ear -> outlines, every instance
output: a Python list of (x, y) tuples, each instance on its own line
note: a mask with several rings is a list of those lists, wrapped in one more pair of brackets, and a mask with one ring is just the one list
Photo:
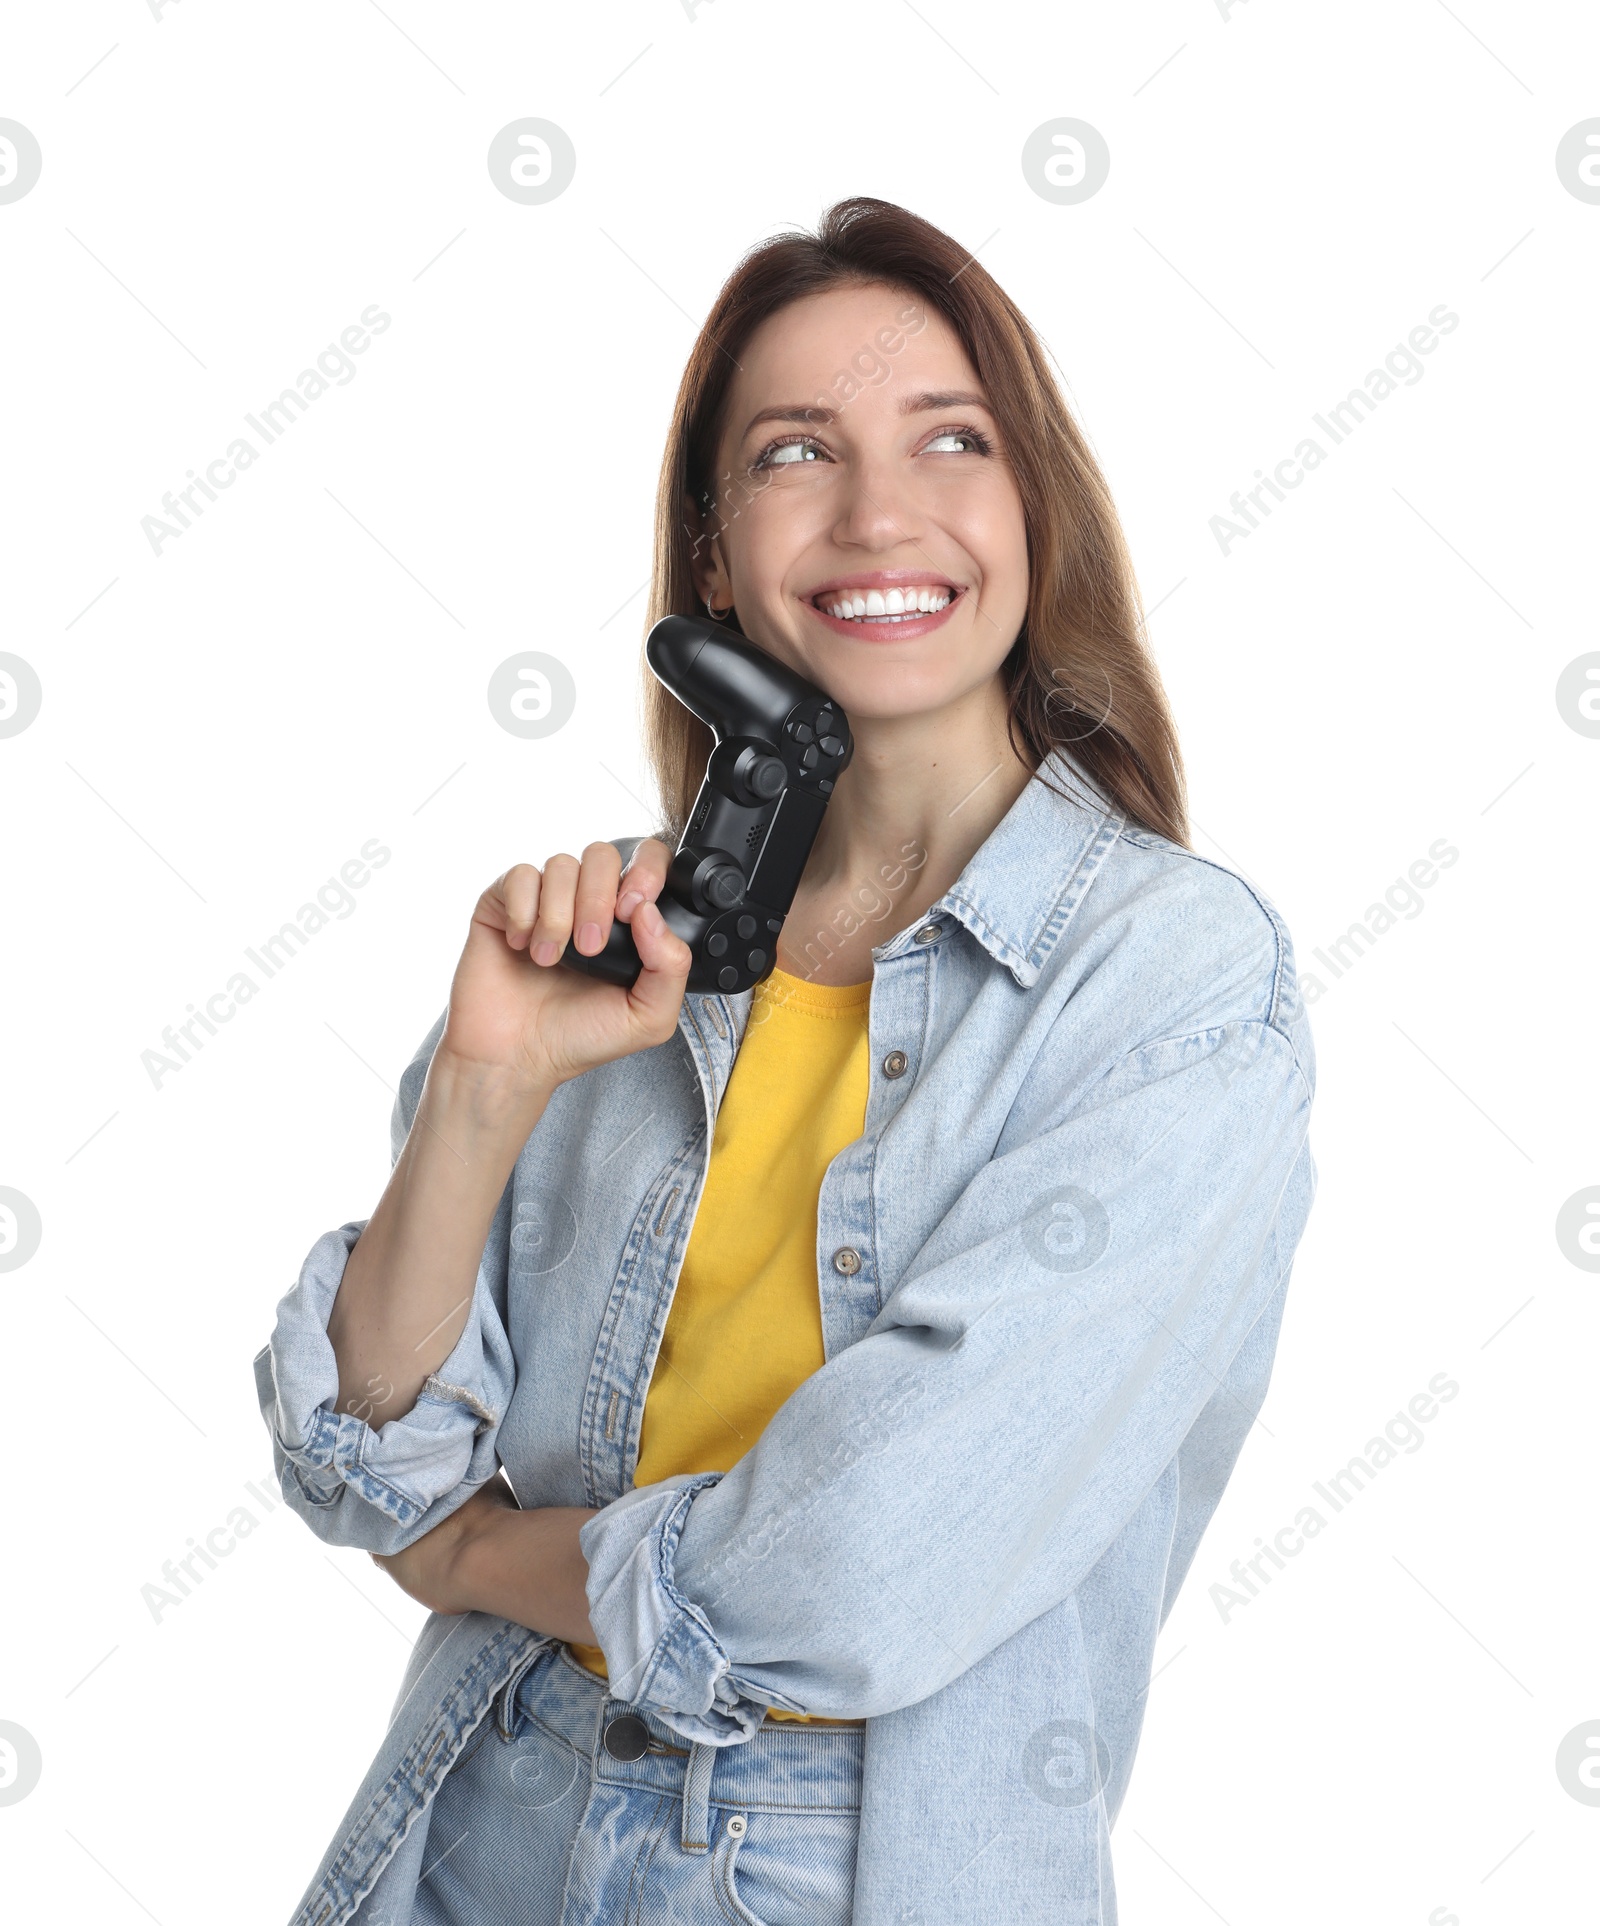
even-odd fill
[(696, 592), (703, 602), (724, 607), (733, 601), (731, 582), (726, 566), (720, 532), (715, 532), (716, 516), (702, 510), (691, 501), (687, 507), (688, 526), (699, 530), (691, 545), (690, 569)]

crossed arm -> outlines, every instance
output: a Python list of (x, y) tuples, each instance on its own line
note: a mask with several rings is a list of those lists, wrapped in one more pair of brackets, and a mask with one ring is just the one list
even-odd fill
[(406, 1593), (431, 1610), (449, 1615), (482, 1610), (534, 1631), (583, 1644), (598, 1643), (589, 1617), (586, 1587), (588, 1566), (579, 1545), (579, 1530), (595, 1512), (587, 1507), (550, 1507), (519, 1511), (505, 1483), (497, 1476), (443, 1521), (397, 1554), (371, 1556)]

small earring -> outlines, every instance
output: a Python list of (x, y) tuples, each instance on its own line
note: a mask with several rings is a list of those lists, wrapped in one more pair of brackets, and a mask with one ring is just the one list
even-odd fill
[(733, 608), (731, 602), (727, 609), (718, 612), (707, 598), (705, 605), (709, 617), (714, 621), (723, 622), (732, 616)]

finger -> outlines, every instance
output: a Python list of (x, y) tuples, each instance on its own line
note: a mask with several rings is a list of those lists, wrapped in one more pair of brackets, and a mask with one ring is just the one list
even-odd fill
[(535, 962), (547, 966), (555, 963), (570, 938), (580, 864), (571, 854), (561, 853), (550, 858), (544, 868), (537, 909), (529, 939), (529, 954)]
[(644, 1034), (664, 1040), (675, 1028), (693, 955), (688, 945), (671, 930), (655, 902), (645, 901), (636, 908), (630, 927), (643, 967), (628, 994), (631, 1007)]
[(586, 846), (582, 856), (574, 906), (574, 947), (584, 955), (593, 955), (603, 948), (611, 933), (617, 888), (621, 867), (621, 855), (613, 843), (597, 841)]
[(640, 901), (656, 901), (664, 885), (672, 859), (672, 850), (659, 838), (645, 838), (638, 844), (627, 868), (623, 874), (615, 913), (624, 920), (629, 920)]
[(504, 916), (504, 928), (508, 945), (515, 949), (524, 949), (537, 916), (542, 878), (540, 870), (530, 863), (521, 863), (507, 870), (493, 887)]

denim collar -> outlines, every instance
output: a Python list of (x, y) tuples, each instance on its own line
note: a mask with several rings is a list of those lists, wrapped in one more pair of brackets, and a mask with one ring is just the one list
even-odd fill
[(1125, 821), (1077, 759), (1058, 747), (1048, 756), (953, 884), (918, 922), (872, 952), (875, 962), (896, 958), (944, 911), (959, 921), (997, 962), (1005, 965), (1023, 990), (1033, 987), (1048, 956), (1072, 918)]

